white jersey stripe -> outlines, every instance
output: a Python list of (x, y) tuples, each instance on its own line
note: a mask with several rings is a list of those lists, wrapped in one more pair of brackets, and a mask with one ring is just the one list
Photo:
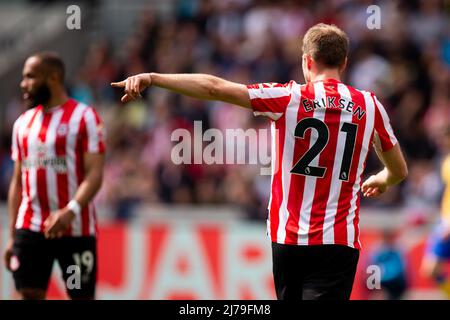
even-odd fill
[(12, 138), (11, 154), (11, 158), (15, 161), (17, 161), (19, 158), (19, 147), (17, 142), (18, 138), (18, 133), (21, 122), (20, 123), (21, 119), (19, 117), (18, 121), (15, 122), (13, 127)]
[[(305, 183), (303, 199), (302, 204), (300, 208), (299, 215), (300, 216), (299, 223), (299, 229), (298, 244), (303, 245), (308, 245), (308, 234), (309, 230), (301, 226), (309, 226), (309, 225), (314, 197), (316, 182), (317, 178), (310, 176), (305, 176)], [(315, 100), (320, 100), (326, 98), (325, 94), (325, 90), (324, 86), (322, 82), (314, 83)], [(325, 115), (326, 110), (322, 108), (314, 109), (313, 117), (319, 120), (324, 121)], [(316, 142), (318, 138), (318, 134), (316, 130), (312, 129), (311, 128), (310, 147)], [(311, 166), (318, 166), (319, 160), (319, 156), (316, 156), (310, 163)]]
[[(31, 203), (33, 214), (31, 219), (30, 230), (38, 232), (42, 229), (41, 228), (42, 217), (40, 205), (37, 192), (37, 169), (34, 167), (29, 167), (29, 181), (30, 191)], [(39, 143), (35, 143), (38, 139), (39, 132), (41, 128), (43, 116), (43, 112), (39, 111), (34, 120), (29, 132), (28, 141), (28, 159), (32, 161), (37, 159), (38, 148), (41, 147)]]
[[(63, 109), (59, 109), (53, 113), (49, 124), (47, 133), (46, 142), (48, 156), (52, 157), (56, 157), (55, 143), (57, 135), (57, 128), (60, 122), (61, 117), (63, 113)], [(54, 211), (58, 209), (58, 190), (56, 189), (57, 185), (57, 175), (55, 170), (46, 170), (47, 188), (47, 192), (48, 200), (50, 211)]]
[(388, 134), (389, 135), (389, 139), (394, 147), (398, 142), (391, 127), (388, 115), (384, 107), (378, 100), (374, 95), (374, 97), (376, 104), (375, 108), (377, 108), (380, 112), (383, 122), (383, 126)]
[(286, 110), (285, 136), (282, 162), (280, 167), (283, 192), (283, 198), (279, 212), (279, 222), (277, 232), (277, 241), (284, 243), (286, 235), (286, 225), (289, 215), (287, 207), (291, 181), (291, 175), (290, 171), (293, 162), (294, 150), (292, 143), (289, 136), (292, 135), (297, 124), (297, 116), (300, 103), (300, 86), (294, 83), (291, 100)]
[[(88, 145), (87, 152), (92, 153), (98, 153), (100, 149), (99, 142), (100, 142), (99, 133), (98, 135), (99, 126), (97, 125), (97, 121), (93, 112), (93, 110), (88, 108), (84, 114), (84, 118), (86, 123), (87, 137), (87, 141)], [(92, 202), (87, 206), (88, 216), (88, 223), (89, 225), (88, 227), (90, 235), (95, 233), (95, 223), (94, 214), (95, 212), (93, 203)]]
[[(277, 170), (276, 165), (277, 165), (276, 156), (277, 158), (276, 150), (277, 142), (279, 138), (279, 132), (277, 131), (275, 122), (271, 122), (271, 178), (270, 187), (272, 190), (274, 176)], [(268, 215), (267, 224), (267, 234), (270, 238), (270, 210), (272, 203), (272, 192), (270, 192), (270, 195), (267, 208), (269, 213)], [(280, 168), (277, 169), (281, 169), (281, 165), (280, 163)]]
[(93, 153), (97, 153), (99, 150), (99, 137), (97, 133), (98, 128), (95, 117), (92, 110), (91, 109), (87, 109), (85, 113), (85, 117), (86, 125), (88, 140), (88, 152)]
[[(330, 244), (334, 243), (334, 224), (339, 202), (339, 197), (341, 192), (342, 180), (339, 179), (339, 174), (342, 162), (346, 139), (347, 139), (347, 134), (339, 130), (336, 151), (334, 158), (333, 168), (330, 187), (330, 192), (327, 203), (323, 227), (323, 244)], [(345, 85), (339, 83), (337, 87), (340, 97), (351, 101), (351, 99), (349, 91)], [(352, 122), (352, 114), (348, 112), (340, 112), (340, 118), (339, 129), (340, 129), (345, 122)]]
[[(350, 247), (354, 247), (354, 243), (355, 231), (353, 222), (355, 218), (357, 209), (357, 194), (360, 189), (361, 175), (363, 170), (364, 164), (369, 148), (371, 141), (370, 141), (374, 129), (375, 111), (375, 107), (372, 99), (370, 93), (364, 91), (360, 91), (364, 96), (365, 103), (366, 107), (366, 123), (364, 131), (364, 136), (357, 169), (356, 180), (353, 186), (353, 191), (352, 198), (350, 203), (350, 207), (349, 214), (347, 217), (347, 234), (348, 244)], [(358, 247), (361, 247), (360, 242)]]
[[(25, 187), (23, 187), (22, 190), (22, 200), (18, 210), (18, 213), (15, 226), (18, 229), (22, 228), (24, 224), (24, 220), (26, 212), (28, 200), (26, 193)], [(25, 186), (26, 181), (25, 174), (22, 174), (22, 186)]]
[[(66, 147), (67, 161), (68, 181), (69, 195), (69, 199), (73, 198), (78, 188), (77, 176), (75, 159), (76, 159), (75, 151), (78, 134), (72, 134), (67, 136)], [(68, 123), (69, 131), (76, 133), (78, 132), (82, 117), (87, 107), (85, 104), (79, 103), (75, 108), (70, 119)], [(81, 225), (81, 218), (76, 218), (72, 223), (72, 236), (81, 236), (82, 232)]]
[(18, 229), (23, 227), (26, 210), (27, 209), (28, 197), (26, 193), (26, 189), (25, 186), (26, 182), (26, 178), (25, 174), (22, 174), (21, 181), (22, 179), (22, 200), (18, 210), (17, 220), (15, 225)]
[(263, 87), (263, 85), (260, 85), (258, 89), (253, 89), (253, 88), (248, 90), (250, 97), (250, 99), (257, 99), (261, 98), (265, 99), (270, 98), (278, 98), (288, 96), (291, 92), (290, 88), (284, 87)]
[(279, 119), (283, 114), (283, 113), (265, 112), (254, 111), (253, 114), (256, 116), (266, 116), (271, 119), (275, 121)]
[[(24, 224), (24, 220), (27, 207), (29, 200), (26, 190), (25, 185), (26, 187), (26, 175), (22, 173), (22, 200), (18, 212), (16, 223), (16, 228), (22, 228)], [(34, 113), (34, 110), (28, 110), (19, 120), (21, 121), (17, 123), (18, 129), (17, 134), (20, 145), (25, 133), (26, 128), (32, 117)]]

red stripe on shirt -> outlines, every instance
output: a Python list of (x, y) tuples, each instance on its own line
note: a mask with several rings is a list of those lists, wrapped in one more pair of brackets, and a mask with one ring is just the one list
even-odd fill
[[(300, 209), (303, 197), (305, 182), (305, 176), (295, 174), (291, 174), (291, 177), (289, 193), (287, 201), (287, 208), (289, 215), (286, 224), (286, 235), (285, 244), (297, 244), (298, 240)], [(293, 167), (302, 156), (309, 150), (311, 132), (309, 129), (305, 134), (303, 139), (295, 139), (293, 157), (291, 166), (289, 170)], [(301, 87), (301, 97), (297, 114), (297, 123), (308, 116), (302, 107), (301, 102), (304, 99), (314, 99), (314, 85), (310, 83)]]
[(276, 241), (277, 237), (277, 231), (279, 223), (279, 214), (280, 208), (283, 198), (282, 173), (283, 168), (282, 167), (283, 157), (284, 143), (286, 131), (285, 125), (286, 125), (284, 116), (278, 120), (280, 121), (275, 122), (275, 133), (276, 135), (274, 140), (276, 144), (275, 148), (276, 152), (275, 157), (275, 171), (274, 176), (272, 180), (271, 193), (271, 202), (269, 210), (269, 217), (270, 223), (271, 237), (272, 241)]
[[(104, 138), (101, 131), (96, 133), (98, 136), (98, 153), (104, 153), (105, 151), (105, 147)], [(97, 131), (102, 130), (101, 126), (102, 126), (100, 117), (95, 109), (92, 109), (93, 114), (94, 114), (96, 125), (96, 129)]]
[[(50, 209), (47, 190), (47, 183), (46, 168), (38, 167), (36, 171), (37, 195), (39, 203), (41, 210), (41, 221), (40, 230), (43, 231), (44, 229), (44, 222), (50, 213)], [(50, 122), (52, 117), (52, 113), (45, 113), (44, 111), (40, 130), (38, 134), (38, 141), (46, 148), (45, 144), (47, 136), (48, 128)], [(44, 155), (47, 153), (44, 149)], [(39, 157), (39, 150), (38, 152), (38, 159)]]
[[(354, 113), (352, 119), (352, 123), (358, 124), (357, 134), (353, 154), (349, 177), (348, 181), (342, 181), (341, 190), (338, 203), (334, 226), (335, 228), (334, 233), (335, 243), (347, 243), (351, 239), (347, 239), (347, 217), (349, 214), (351, 204), (350, 203), (353, 197), (353, 187), (357, 178), (357, 174), (362, 146), (363, 144), (366, 122), (366, 116), (362, 117), (360, 121)], [(351, 87), (347, 86), (348, 89), (353, 102), (355, 103), (355, 107), (359, 106), (366, 112), (366, 106), (363, 94)], [(357, 202), (355, 217), (355, 221), (359, 213), (359, 203)], [(358, 226), (353, 220), (353, 225), (355, 229), (355, 236), (358, 231)], [(355, 196), (359, 197), (359, 193)]]
[[(29, 169), (26, 169), (24, 175), (25, 173), (25, 190), (27, 198), (28, 199), (24, 216), (23, 225), (18, 227), (25, 229), (30, 229), (31, 221), (33, 214), (31, 197), (30, 188), (29, 173)], [(25, 132), (22, 137), (22, 141), (23, 159), (28, 159), (28, 140), (29, 132), (32, 126), (37, 115), (42, 108), (43, 107), (39, 106), (35, 108), (34, 113), (31, 118), (29, 122), (26, 126)]]
[(372, 93), (371, 97), (373, 101), (375, 109), (375, 129), (377, 132), (380, 139), (381, 144), (382, 148), (383, 151), (387, 151), (391, 149), (394, 146), (391, 141), (389, 134), (386, 129), (384, 123), (379, 107)]
[(286, 96), (282, 96), (274, 98), (257, 98), (251, 99), (251, 103), (254, 111), (259, 112), (285, 113), (286, 107), (289, 103), (291, 98), (290, 94)]
[[(56, 132), (55, 149), (56, 156), (61, 157), (65, 157), (67, 161), (66, 144), (67, 146), (67, 136), (69, 132), (69, 122), (72, 115), (77, 105), (77, 101), (70, 99), (64, 106), (63, 114), (62, 115)], [(66, 206), (69, 201), (69, 187), (68, 176), (67, 172), (64, 173), (58, 172), (57, 176), (58, 208), (62, 208)], [(71, 226), (70, 226), (65, 235), (71, 235)]]
[[(357, 209), (355, 213), (355, 218), (353, 222), (354, 226), (355, 233), (354, 236), (354, 247), (357, 249), (361, 249), (361, 246), (359, 240), (359, 222), (360, 218), (359, 217), (360, 201), (361, 197), (358, 193), (357, 202)], [(373, 141), (374, 130), (372, 130), (372, 132), (371, 136), (369, 140), (368, 151), (364, 160), (362, 170), (361, 172), (364, 172), (366, 167), (367, 159), (369, 155), (372, 148), (372, 143), (369, 142)], [(362, 182), (362, 180), (360, 180), (360, 184), (359, 188), (361, 188)]]

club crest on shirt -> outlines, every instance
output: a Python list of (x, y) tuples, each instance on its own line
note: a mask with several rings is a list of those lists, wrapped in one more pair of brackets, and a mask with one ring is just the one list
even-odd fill
[(68, 127), (67, 124), (62, 124), (58, 126), (57, 131), (58, 132), (56, 132), (58, 136), (63, 136), (67, 135), (68, 131)]

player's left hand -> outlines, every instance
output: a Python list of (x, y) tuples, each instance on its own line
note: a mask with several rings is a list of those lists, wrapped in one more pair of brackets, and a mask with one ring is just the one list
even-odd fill
[(380, 180), (377, 175), (372, 175), (362, 184), (361, 189), (362, 192), (365, 197), (376, 197), (384, 193), (387, 189), (387, 185), (381, 181)]
[(62, 237), (68, 228), (75, 217), (75, 215), (70, 209), (64, 208), (52, 213), (47, 218), (44, 223), (44, 231), (45, 237), (50, 239)]

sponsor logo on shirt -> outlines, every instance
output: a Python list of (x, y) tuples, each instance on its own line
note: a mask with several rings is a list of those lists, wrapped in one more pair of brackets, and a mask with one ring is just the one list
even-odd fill
[(39, 156), (41, 157), (31, 158), (25, 159), (22, 164), (23, 168), (27, 169), (31, 169), (31, 168), (35, 169), (44, 168), (50, 167), (59, 173), (63, 172), (67, 172), (67, 162), (65, 158), (66, 157), (57, 157)]

